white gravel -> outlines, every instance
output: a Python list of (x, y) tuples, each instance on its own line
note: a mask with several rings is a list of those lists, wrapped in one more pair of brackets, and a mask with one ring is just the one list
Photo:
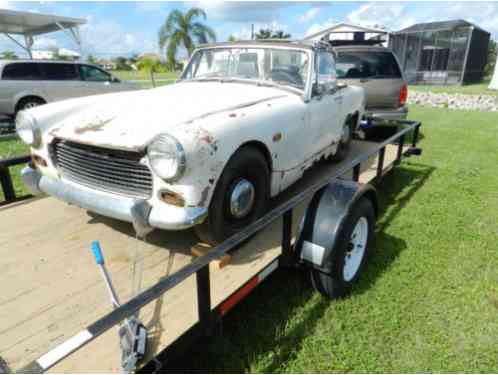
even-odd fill
[(408, 104), (414, 104), (438, 108), (443, 108), (490, 112), (498, 112), (498, 96), (488, 95), (451, 94), (445, 93), (419, 92), (411, 90), (408, 97)]

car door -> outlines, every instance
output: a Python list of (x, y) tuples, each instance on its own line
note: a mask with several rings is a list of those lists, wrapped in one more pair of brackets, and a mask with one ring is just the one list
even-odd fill
[(41, 82), (50, 102), (83, 96), (84, 92), (76, 65), (72, 63), (48, 63), (39, 63), (39, 68), (43, 78)]
[(312, 145), (308, 157), (318, 152), (323, 150), (339, 139), (341, 135), (343, 123), (343, 115), (342, 110), (343, 96), (341, 90), (337, 90), (336, 81), (335, 62), (333, 54), (327, 50), (319, 50), (316, 55), (316, 61), (315, 68), (316, 77), (311, 99), (308, 105), (308, 109), (307, 114), (309, 130), (311, 134)]
[(123, 90), (119, 81), (114, 79), (112, 75), (108, 73), (101, 69), (91, 65), (81, 64), (79, 67), (81, 76), (85, 84), (86, 88), (87, 95), (93, 95), (106, 93), (119, 91)]

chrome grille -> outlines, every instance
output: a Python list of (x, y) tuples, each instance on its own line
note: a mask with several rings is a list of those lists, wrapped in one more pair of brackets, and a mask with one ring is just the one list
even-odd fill
[(94, 189), (136, 198), (149, 198), (152, 193), (152, 176), (148, 167), (138, 162), (144, 155), (135, 152), (116, 150), (81, 144), (65, 140), (56, 139), (53, 143), (51, 153), (55, 164), (65, 178)]

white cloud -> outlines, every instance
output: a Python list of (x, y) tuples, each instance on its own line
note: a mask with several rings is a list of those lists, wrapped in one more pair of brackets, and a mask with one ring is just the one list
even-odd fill
[(33, 45), (33, 49), (38, 50), (50, 50), (58, 48), (58, 44), (56, 40), (52, 38), (40, 36), (42, 37), (39, 37), (35, 38)]
[(0, 0), (0, 9), (8, 9), (12, 10), (15, 9), (15, 6), (13, 2), (12, 1), (4, 0)]
[(95, 21), (92, 16), (87, 16), (87, 23), (81, 27), (81, 32), (83, 43), (83, 49), (84, 53), (90, 53), (101, 57), (111, 57), (119, 55), (128, 55), (132, 53), (157, 52), (158, 48), (156, 40), (142, 32), (132, 33), (128, 32), (123, 26), (111, 20)]
[(260, 2), (256, 1), (226, 2), (218, 0), (203, 0), (196, 3), (193, 5), (200, 7), (206, 11), (208, 20), (215, 20), (233, 22), (242, 22), (246, 23), (251, 22), (270, 22), (279, 15), (279, 10), (294, 5), (292, 3), (281, 1), (276, 1)]
[(498, 37), (498, 3), (486, 2), (447, 2), (443, 3), (425, 2), (406, 4), (408, 3), (381, 3), (374, 2), (365, 4), (354, 10), (346, 17), (345, 21), (356, 24), (373, 27), (383, 25), (389, 30), (397, 31), (417, 23), (462, 19), (472, 22), (493, 34), (495, 38)]
[(318, 14), (320, 9), (316, 7), (314, 7), (310, 9), (298, 18), (298, 22), (301, 23), (305, 23), (310, 21), (315, 18)]

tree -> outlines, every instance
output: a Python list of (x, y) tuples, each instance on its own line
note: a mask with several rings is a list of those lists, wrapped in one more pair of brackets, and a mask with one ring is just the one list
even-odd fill
[(275, 31), (272, 35), (272, 38), (279, 39), (287, 39), (291, 38), (291, 34), (285, 33), (285, 32), (281, 30), (277, 30), (279, 31)]
[(176, 55), (179, 47), (183, 46), (188, 51), (189, 57), (194, 49), (196, 43), (201, 44), (216, 40), (215, 32), (211, 28), (196, 20), (196, 18), (202, 17), (205, 21), (206, 17), (206, 13), (201, 8), (192, 8), (184, 13), (178, 10), (174, 10), (170, 12), (165, 22), (161, 27), (158, 34), (159, 38), (159, 46), (162, 51), (165, 47), (168, 66), (176, 66)]
[(149, 57), (145, 57), (138, 61), (137, 66), (139, 70), (147, 71), (150, 75), (153, 86), (154, 87), (156, 86), (154, 77), (154, 73), (157, 73), (161, 68), (161, 64), (159, 60), (154, 58)]
[(5, 51), (0, 54), (0, 55), (2, 59), (9, 60), (14, 60), (18, 59), (18, 56), (12, 51)]
[(269, 29), (261, 29), (255, 34), (255, 38), (258, 39), (270, 39), (272, 36), (272, 31)]
[(498, 50), (496, 41), (492, 39), (489, 40), (488, 50), (487, 61), (484, 72), (484, 76), (486, 77), (490, 77), (493, 73), (497, 57)]
[(281, 30), (273, 31), (270, 29), (261, 29), (256, 33), (255, 38), (258, 39), (287, 39), (291, 37), (291, 35)]
[(87, 62), (91, 64), (97, 64), (97, 60), (93, 55), (89, 54), (87, 58)]
[(234, 35), (230, 35), (228, 38), (228, 42), (236, 42), (237, 40), (237, 39)]

